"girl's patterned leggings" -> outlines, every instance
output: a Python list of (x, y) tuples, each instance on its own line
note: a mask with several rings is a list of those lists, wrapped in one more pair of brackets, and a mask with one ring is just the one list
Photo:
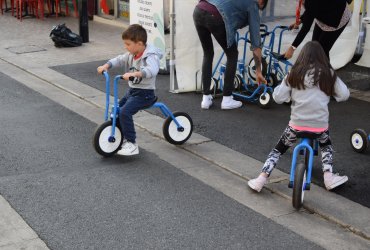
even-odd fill
[[(288, 126), (283, 133), (280, 139), (274, 149), (270, 152), (266, 161), (263, 166), (262, 171), (270, 175), (273, 170), (277, 164), (281, 155), (282, 155), (292, 146), (293, 146), (297, 139), (297, 130), (293, 129), (292, 127)], [(318, 137), (317, 140), (319, 144), (321, 150), (322, 162), (322, 166), (323, 172), (327, 171), (332, 172), (333, 159), (332, 157), (333, 153), (333, 149), (330, 138), (328, 129), (322, 133), (318, 133)]]

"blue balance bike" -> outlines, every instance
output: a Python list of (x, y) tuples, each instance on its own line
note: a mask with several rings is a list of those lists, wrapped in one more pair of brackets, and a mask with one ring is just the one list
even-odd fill
[(364, 153), (368, 147), (369, 146), (370, 138), (370, 134), (367, 134), (365, 130), (361, 129), (357, 128), (359, 129), (355, 129), (351, 134), (350, 139), (351, 145), (353, 149), (354, 150), (359, 153)]
[[(106, 84), (106, 104), (104, 118), (105, 122), (97, 127), (93, 137), (93, 146), (97, 153), (103, 156), (108, 157), (114, 155), (121, 147), (124, 138), (123, 137), (119, 120), (118, 89), (118, 81), (122, 79), (121, 74), (114, 77), (114, 97), (113, 104), (110, 104), (110, 77), (108, 73), (104, 71), (102, 74), (105, 76)], [(157, 96), (153, 103), (147, 107), (142, 108), (144, 109), (149, 108), (159, 108), (166, 118), (162, 129), (164, 137), (169, 143), (176, 145), (180, 145), (186, 142), (191, 136), (193, 129), (193, 123), (191, 118), (186, 112), (176, 112), (172, 113), (166, 105), (160, 102), (157, 102)], [(135, 81), (136, 79), (132, 77), (130, 80)]]
[[(310, 190), (311, 178), (313, 163), (314, 155), (318, 155), (318, 147), (317, 134), (304, 131), (297, 132), (297, 138), (301, 138), (301, 142), (297, 145), (295, 147), (293, 152), (291, 169), (289, 182), (288, 187), (293, 189), (292, 202), (294, 208), (298, 210), (302, 207), (304, 199), (304, 193), (306, 190)], [(304, 158), (301, 160), (298, 158)], [(298, 156), (302, 155), (303, 157)]]

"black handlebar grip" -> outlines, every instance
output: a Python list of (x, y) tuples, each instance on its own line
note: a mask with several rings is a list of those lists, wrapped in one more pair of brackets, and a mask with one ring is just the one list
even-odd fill
[(286, 26), (279, 26), (280, 29), (288, 29), (290, 27)]
[(130, 81), (134, 81), (135, 77), (131, 76), (129, 78)]

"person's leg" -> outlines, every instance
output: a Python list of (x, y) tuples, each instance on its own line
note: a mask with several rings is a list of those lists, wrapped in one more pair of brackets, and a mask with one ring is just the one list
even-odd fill
[(298, 132), (289, 126), (287, 126), (287, 127), (284, 131), (275, 147), (270, 153), (268, 156), (262, 169), (262, 173), (266, 173), (266, 176), (270, 176), (271, 173), (276, 166), (280, 158), (280, 156), (284, 154), (289, 148), (293, 146), (297, 139), (296, 134)]
[(237, 45), (235, 42), (231, 47), (227, 47), (227, 41), (226, 30), (224, 25), (222, 25), (222, 28), (218, 27), (212, 27), (211, 31), (213, 35), (224, 51), (227, 58), (226, 67), (226, 69), (224, 77), (223, 96), (231, 96), (232, 94), (233, 89), (234, 85), (234, 80), (236, 71), (238, 56), (238, 52)]
[(330, 190), (343, 184), (348, 181), (348, 177), (346, 176), (340, 176), (337, 174), (333, 174), (333, 149), (328, 129), (327, 131), (323, 132), (318, 139), (319, 145), (321, 150), (322, 164), (322, 169), (324, 173), (324, 183), (327, 190)]
[(210, 14), (198, 8), (194, 8), (193, 17), (194, 22), (201, 44), (203, 51), (202, 74), (203, 94), (208, 95), (212, 94), (210, 90), (211, 81), (212, 75), (212, 66), (214, 55), (213, 41), (212, 40), (211, 33), (207, 25), (210, 22), (208, 21), (211, 17)]
[(122, 149), (117, 154), (128, 155), (138, 154), (138, 147), (136, 143), (136, 133), (133, 120), (133, 116), (140, 110), (149, 105), (153, 103), (154, 99), (154, 90), (131, 89), (130, 94), (125, 98), (126, 100), (120, 108), (119, 116), (121, 127), (122, 133), (125, 140), (122, 146)]
[(127, 101), (130, 97), (131, 93), (131, 88), (129, 88), (126, 92), (125, 94), (120, 100), (118, 104), (120, 108), (120, 110), (118, 116), (119, 124), (122, 132), (123, 125), (124, 127), (123, 121), (121, 109), (122, 105), (123, 107)]
[(276, 166), (281, 156), (292, 146), (293, 146), (297, 139), (296, 134), (297, 131), (289, 126), (287, 126), (274, 149), (270, 152), (265, 162), (260, 175), (256, 178), (249, 181), (248, 184), (250, 187), (258, 192), (260, 192), (263, 187), (266, 183), (268, 178), (273, 170)]
[(329, 134), (329, 131), (324, 131), (326, 132), (323, 132), (317, 140), (318, 140), (321, 151), (322, 164), (322, 168), (323, 172), (328, 172), (332, 173), (333, 171), (333, 149), (331, 141)]
[(316, 24), (315, 24), (312, 36), (312, 41), (319, 41), (320, 39), (320, 37), (323, 32), (323, 30)]
[(319, 38), (319, 42), (323, 48), (325, 52), (329, 59), (329, 53), (334, 44), (339, 37), (343, 31), (345, 29), (346, 25), (343, 27), (335, 31), (323, 31)]
[(230, 47), (227, 46), (227, 38), (225, 26), (223, 20), (215, 18), (212, 23), (209, 24), (209, 28), (212, 34), (220, 45), (225, 53), (227, 60), (226, 64), (226, 68), (224, 76), (223, 93), (223, 97), (221, 105), (221, 109), (231, 109), (238, 108), (242, 106), (242, 102), (233, 100), (232, 94), (234, 86), (234, 81), (236, 70), (238, 57), (238, 53), (237, 44), (235, 43)]

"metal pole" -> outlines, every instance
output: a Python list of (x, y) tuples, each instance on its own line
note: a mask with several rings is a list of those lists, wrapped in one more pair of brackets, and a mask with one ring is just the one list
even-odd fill
[(170, 63), (169, 61), (170, 67), (170, 92), (174, 92), (174, 93), (178, 92), (177, 90), (175, 74), (175, 26), (175, 16), (176, 18), (175, 9), (175, 0), (171, 0), (170, 3)]
[(84, 43), (89, 42), (88, 22), (88, 13), (87, 0), (80, 0), (78, 1), (79, 17), (79, 33), (82, 38), (82, 42)]

